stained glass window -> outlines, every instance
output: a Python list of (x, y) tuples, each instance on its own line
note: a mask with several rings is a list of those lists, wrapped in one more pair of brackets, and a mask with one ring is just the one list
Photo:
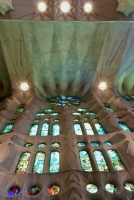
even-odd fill
[(13, 124), (8, 124), (4, 129), (2, 132), (2, 134), (5, 134), (10, 132), (13, 126)]
[(20, 108), (18, 108), (17, 113), (19, 113), (23, 112), (24, 108), (22, 107)]
[(28, 195), (30, 196), (34, 196), (38, 194), (41, 190), (40, 187), (36, 186), (32, 186), (34, 187), (30, 187), (28, 190)]
[(87, 151), (83, 150), (82, 150), (78, 152), (80, 153), (79, 154), (81, 165), (81, 167), (83, 171), (91, 171), (89, 172), (93, 171), (92, 168), (91, 162), (88, 154)]
[(79, 142), (78, 144), (77, 142), (78, 146), (82, 147), (87, 145), (83, 142)]
[(60, 190), (59, 186), (55, 185), (51, 185), (48, 189), (48, 193), (52, 195), (55, 195), (59, 193), (60, 191)]
[(75, 112), (71, 114), (75, 115), (81, 115), (81, 113)]
[(80, 124), (74, 124), (74, 130), (76, 135), (83, 135), (82, 130)]
[(78, 111), (81, 112), (86, 112), (86, 108), (79, 108)]
[(44, 109), (45, 114), (46, 113), (50, 113), (54, 111), (51, 109)]
[(90, 144), (93, 146), (99, 146), (99, 143), (97, 142), (91, 142)]
[(39, 125), (36, 124), (32, 125), (30, 129), (29, 136), (36, 136), (38, 128), (38, 126)]
[(87, 120), (89, 119), (85, 117), (82, 119)]
[(102, 126), (100, 125), (102, 124), (96, 123), (95, 122), (95, 126), (99, 134), (105, 134), (105, 132)]
[(54, 124), (52, 127), (52, 135), (55, 136), (60, 135), (60, 128), (59, 124)]
[(44, 148), (46, 145), (46, 143), (40, 143), (39, 145), (38, 143), (38, 148)]
[(54, 113), (50, 113), (50, 116), (58, 116), (59, 114), (60, 113), (52, 112)]
[(19, 195), (20, 189), (18, 186), (15, 186), (11, 187), (8, 191), (8, 196), (16, 196), (18, 193)]
[(117, 191), (117, 187), (115, 185), (111, 184), (106, 184), (105, 187), (106, 190), (111, 193), (116, 193)]
[(34, 164), (32, 173), (36, 173), (40, 174), (43, 173), (45, 158), (45, 154), (42, 152), (38, 152), (36, 155)]
[(118, 122), (119, 126), (125, 131), (127, 132), (131, 132), (131, 131), (127, 125), (123, 122)]
[(73, 119), (73, 121), (78, 121), (78, 119)]
[(108, 167), (105, 160), (103, 155), (101, 151), (96, 150), (95, 152), (94, 150), (94, 154), (99, 170), (100, 171), (109, 171)]
[(18, 164), (16, 169), (16, 173), (19, 174), (25, 174), (27, 169), (30, 158), (31, 153), (27, 152), (23, 152), (25, 153), (22, 153)]
[(50, 167), (49, 172), (52, 173), (59, 172), (60, 170), (60, 156), (59, 152), (55, 151), (53, 151), (52, 153), (51, 151), (50, 160)]
[(48, 135), (48, 131), (49, 125), (48, 123), (43, 123), (40, 135), (43, 136), (47, 136)]
[(88, 123), (84, 123), (85, 128), (87, 133), (87, 135), (94, 135), (94, 133), (90, 124)]
[(107, 141), (103, 143), (106, 145), (109, 146), (113, 145), (112, 144), (112, 143), (108, 141)]
[(50, 119), (48, 118), (44, 118), (45, 121), (48, 121)]
[(130, 183), (126, 183), (124, 187), (125, 187), (125, 189), (129, 191), (134, 192), (134, 184)]
[(26, 147), (30, 147), (34, 144), (30, 143), (27, 143), (23, 146)]
[(105, 107), (107, 111), (114, 112), (112, 108), (108, 107)]
[(34, 120), (32, 121), (36, 123), (40, 121), (36, 119), (34, 119)]
[(56, 119), (53, 121), (58, 122), (59, 122), (59, 119)]
[(57, 106), (58, 105), (64, 105), (62, 106), (67, 105), (76, 105), (80, 104), (80, 103), (82, 100), (76, 97), (70, 96), (58, 96), (48, 99), (51, 105)]
[(87, 112), (84, 114), (89, 115), (95, 115), (95, 113), (90, 111), (91, 112)]
[(106, 151), (108, 152), (108, 155), (115, 169), (116, 170), (120, 170), (118, 171), (122, 170), (126, 170), (125, 169), (119, 158), (117, 153), (115, 152), (117, 151), (111, 150)]
[(87, 184), (86, 186), (86, 190), (90, 193), (96, 193), (98, 190), (97, 186), (96, 186), (93, 184)]
[(54, 147), (59, 147), (60, 146), (59, 143), (52, 143), (51, 146)]
[(36, 116), (44, 116), (46, 114), (42, 112), (39, 113), (36, 113)]

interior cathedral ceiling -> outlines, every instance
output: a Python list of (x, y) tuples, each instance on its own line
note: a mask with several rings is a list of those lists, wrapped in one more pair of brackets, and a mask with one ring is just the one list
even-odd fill
[[(134, 3), (130, 0), (96, 0), (92, 1), (93, 9), (90, 14), (86, 14), (83, 9), (83, 5), (90, 1), (75, 0), (68, 0), (71, 6), (69, 13), (65, 14), (60, 11), (60, 4), (62, 0), (44, 1), (47, 5), (48, 10), (41, 14), (37, 9), (37, 5), (38, 1), (34, 0), (14, 0), (12, 1), (0, 0), (0, 61), (0, 100), (8, 96), (14, 95), (18, 98), (23, 98), (24, 94), (19, 87), (22, 82), (28, 82), (30, 89), (25, 94), (27, 99), (33, 98), (35, 94), (42, 98), (46, 99), (58, 95), (71, 95), (81, 97), (86, 100), (95, 93), (100, 97), (102, 94), (98, 88), (98, 84), (103, 81), (107, 83), (108, 86), (103, 95), (108, 99), (112, 97), (117, 93), (121, 95), (134, 94), (134, 58), (133, 54), (134, 50)], [(5, 11), (2, 10), (2, 4), (6, 2)]]

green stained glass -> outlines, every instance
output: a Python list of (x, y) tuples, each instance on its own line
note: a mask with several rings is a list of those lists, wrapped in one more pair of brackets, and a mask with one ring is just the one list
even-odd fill
[(85, 128), (87, 133), (87, 135), (94, 135), (94, 133), (90, 124), (88, 123), (84, 123)]
[(95, 113), (93, 112), (87, 112), (84, 114), (89, 115), (95, 115)]
[(127, 125), (123, 122), (118, 122), (119, 126), (125, 131), (127, 132), (131, 132), (131, 131)]
[(36, 113), (36, 116), (44, 116), (46, 114), (42, 112), (39, 113)]
[(50, 160), (50, 167), (49, 172), (52, 173), (59, 172), (60, 170), (60, 156), (59, 152), (55, 151), (53, 151), (52, 153), (51, 151)]
[(54, 147), (59, 147), (60, 146), (59, 143), (52, 143), (51, 146)]
[(43, 173), (45, 158), (45, 154), (42, 152), (38, 152), (36, 155), (34, 164), (32, 173), (36, 173), (40, 174)]
[(112, 143), (107, 141), (103, 143), (106, 145), (109, 146), (113, 145), (112, 144)]
[(86, 112), (86, 108), (79, 108), (78, 111), (81, 112)]
[(93, 146), (99, 146), (99, 143), (97, 142), (91, 142), (90, 144)]
[(4, 129), (2, 132), (2, 134), (5, 134), (10, 132), (13, 126), (13, 124), (8, 124)]
[(134, 184), (130, 183), (126, 183), (124, 187), (125, 187), (125, 189), (129, 191), (134, 192)]
[(105, 187), (106, 190), (111, 193), (116, 193), (117, 191), (117, 187), (115, 185), (111, 184), (106, 184)]
[(45, 114), (46, 113), (50, 113), (54, 111), (51, 109), (44, 109)]
[(36, 123), (40, 121), (36, 119), (32, 121)]
[(95, 121), (93, 122), (96, 122), (100, 119), (97, 118), (92, 119)]
[(96, 193), (98, 190), (97, 186), (96, 186), (93, 184), (87, 184), (86, 186), (86, 190), (90, 193)]
[(103, 155), (101, 151), (94, 151), (94, 155), (99, 169), (99, 171), (109, 171), (108, 167), (106, 163)]
[(89, 119), (84, 117), (84, 118), (82, 119), (87, 120)]
[(27, 152), (23, 152), (25, 153), (22, 153), (18, 164), (17, 166), (16, 173), (19, 174), (25, 174), (27, 170), (28, 165), (30, 158), (31, 153)]
[(91, 162), (89, 158), (89, 156), (87, 152), (88, 151), (82, 150), (79, 152), (80, 161), (81, 163), (81, 167), (83, 171), (91, 171), (89, 172), (93, 171), (92, 168)]
[(20, 108), (18, 108), (17, 113), (19, 113), (23, 112), (24, 108), (22, 107)]
[(36, 136), (38, 128), (38, 126), (39, 125), (36, 124), (32, 125), (30, 129), (29, 136)]
[(74, 130), (76, 135), (83, 135), (82, 130), (80, 124), (74, 124)]
[(50, 113), (50, 116), (58, 116), (60, 114), (58, 113), (54, 112), (56, 113)]
[(60, 128), (59, 124), (54, 124), (52, 127), (52, 135), (55, 136), (60, 135)]
[(47, 145), (44, 143), (40, 143), (39, 145), (38, 143), (38, 148), (43, 148)]
[(73, 119), (73, 121), (78, 121), (78, 119)]
[(83, 142), (79, 142), (78, 144), (77, 142), (78, 146), (82, 147), (87, 145)]
[(41, 136), (47, 136), (48, 135), (48, 131), (49, 125), (48, 123), (43, 123), (41, 131)]
[(102, 124), (96, 123), (95, 122), (95, 126), (99, 134), (105, 134), (105, 132), (102, 126), (100, 125)]
[(125, 170), (125, 169), (120, 160), (117, 153), (115, 152), (117, 151), (111, 150), (106, 151), (108, 152), (108, 155), (115, 169), (115, 170), (122, 171), (120, 170)]
[(30, 143), (27, 143), (23, 146), (26, 147), (30, 147), (34, 144)]
[(50, 119), (48, 118), (44, 118), (45, 121), (48, 121)]
[(75, 112), (71, 114), (75, 115), (81, 115), (81, 113)]
[(112, 108), (108, 107), (105, 107), (107, 111), (114, 112)]
[(59, 122), (59, 119), (56, 119), (53, 121), (58, 122)]

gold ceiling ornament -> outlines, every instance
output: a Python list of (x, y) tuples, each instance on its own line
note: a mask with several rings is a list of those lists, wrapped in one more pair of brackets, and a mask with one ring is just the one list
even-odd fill
[(118, 2), (118, 6), (117, 10), (118, 12), (122, 12), (125, 16), (127, 16), (133, 12), (134, 12), (134, 0), (117, 0)]
[(0, 14), (1, 12), (4, 16), (6, 13), (7, 12), (13, 10), (14, 10), (12, 3), (12, 0), (0, 0)]

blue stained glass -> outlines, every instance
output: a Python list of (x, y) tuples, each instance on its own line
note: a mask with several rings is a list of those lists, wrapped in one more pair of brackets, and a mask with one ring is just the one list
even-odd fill
[(4, 129), (2, 132), (2, 134), (5, 134), (10, 132), (13, 126), (13, 124), (8, 124)]
[(50, 160), (50, 167), (49, 172), (52, 173), (59, 172), (60, 170), (60, 156), (59, 152), (55, 151), (53, 151), (52, 153), (51, 151)]
[(87, 145), (83, 142), (80, 142), (76, 144), (81, 147), (85, 146)]
[(8, 191), (8, 196), (16, 196), (18, 193), (19, 195), (20, 189), (18, 186), (15, 186), (11, 187)]
[(36, 173), (40, 174), (43, 173), (45, 158), (45, 154), (42, 152), (38, 152), (36, 155), (34, 164), (32, 173)]
[(38, 128), (38, 126), (39, 125), (36, 124), (32, 125), (30, 129), (29, 136), (36, 136)]
[(39, 143), (38, 146), (38, 148), (44, 148), (46, 145), (46, 143)]
[(41, 131), (41, 136), (47, 136), (48, 135), (48, 131), (49, 125), (48, 123), (43, 123)]
[(108, 167), (105, 160), (103, 155), (101, 151), (96, 150), (95, 152), (94, 150), (94, 154), (99, 170), (100, 171), (109, 171)]
[(94, 146), (99, 146), (99, 143), (97, 142), (91, 142), (91, 145)]
[(74, 130), (76, 135), (83, 135), (82, 130), (80, 124), (74, 124)]
[(113, 145), (112, 144), (112, 143), (107, 141), (103, 143), (106, 145), (109, 146)]
[(105, 132), (102, 126), (100, 125), (102, 124), (96, 123), (95, 122), (95, 126), (99, 134), (105, 134)]
[(81, 167), (83, 171), (91, 171), (89, 172), (93, 171), (92, 168), (91, 162), (89, 158), (89, 156), (87, 152), (88, 151), (82, 150), (79, 152), (80, 161), (81, 163)]
[(90, 124), (88, 123), (84, 123), (85, 128), (87, 133), (87, 135), (94, 135), (94, 133)]
[(55, 136), (60, 135), (60, 128), (59, 124), (54, 124), (52, 127), (52, 135)]
[(131, 132), (131, 131), (127, 125), (123, 122), (118, 122), (119, 126), (125, 131), (127, 132)]

